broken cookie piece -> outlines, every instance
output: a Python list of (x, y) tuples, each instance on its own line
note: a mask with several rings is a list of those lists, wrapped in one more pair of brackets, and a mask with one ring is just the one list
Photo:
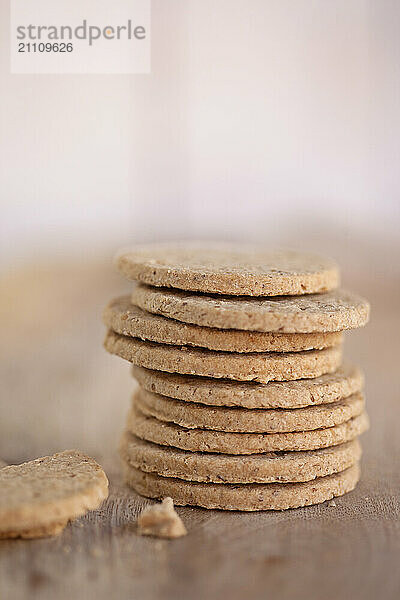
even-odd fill
[(102, 468), (91, 458), (76, 450), (72, 450), (41, 458), (18, 465), (8, 466), (0, 469), (0, 538), (25, 538), (46, 537), (60, 533), (70, 520), (74, 519), (98, 507), (108, 495), (108, 480)]
[(166, 497), (161, 504), (152, 505), (145, 508), (138, 518), (138, 530), (141, 535), (147, 535), (164, 538), (177, 538), (186, 535), (187, 531), (182, 521), (175, 510), (172, 498)]

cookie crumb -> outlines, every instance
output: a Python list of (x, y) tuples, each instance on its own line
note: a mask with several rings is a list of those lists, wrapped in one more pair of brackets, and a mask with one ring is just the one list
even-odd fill
[(335, 500), (332, 499), (328, 504), (329, 507), (335, 507), (337, 506)]
[(147, 507), (142, 511), (138, 518), (138, 530), (141, 535), (147, 535), (164, 538), (177, 538), (186, 535), (187, 531), (181, 519), (175, 511), (172, 498), (166, 497), (161, 503)]

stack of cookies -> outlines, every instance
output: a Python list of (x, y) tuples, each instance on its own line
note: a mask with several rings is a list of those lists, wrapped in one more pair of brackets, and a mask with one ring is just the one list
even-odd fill
[(357, 437), (368, 428), (363, 391), (363, 375), (356, 366), (342, 363), (342, 331), (366, 325), (369, 314), (369, 303), (354, 294), (338, 289), (339, 271), (333, 261), (313, 255), (290, 251), (269, 251), (245, 247), (179, 245), (138, 247), (121, 252), (116, 261), (118, 271), (136, 283), (131, 296), (114, 299), (104, 311), (104, 321), (108, 328), (105, 344), (107, 350), (133, 363), (133, 374), (138, 383), (120, 447), (126, 482), (142, 495), (154, 498), (171, 496), (176, 504), (233, 510), (280, 510), (319, 503), (353, 490), (358, 480), (361, 448)]

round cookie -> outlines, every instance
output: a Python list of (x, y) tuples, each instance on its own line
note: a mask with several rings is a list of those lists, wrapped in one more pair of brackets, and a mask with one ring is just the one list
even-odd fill
[(325, 332), (336, 332), (364, 326), (369, 319), (369, 302), (354, 294), (343, 290), (336, 290), (322, 294), (288, 297), (281, 296), (270, 298), (212, 296), (191, 292), (152, 287), (141, 284), (134, 286), (131, 298), (132, 303), (144, 310), (183, 322), (205, 327), (263, 332), (275, 332), (290, 334)]
[(108, 495), (108, 480), (103, 470), (94, 460), (80, 452), (72, 450), (41, 458), (18, 465), (5, 467), (0, 470), (0, 537), (41, 537), (58, 533), (62, 530), (69, 520), (80, 516), (98, 507)]
[(342, 351), (341, 346), (336, 346), (322, 350), (314, 350), (286, 353), (275, 352), (265, 353), (247, 353), (220, 352), (199, 348), (192, 348), (153, 343), (121, 335), (109, 329), (104, 342), (104, 346), (107, 351), (140, 366), (151, 369), (217, 378), (226, 378), (241, 381), (257, 381), (265, 383), (271, 380), (285, 381), (303, 378), (313, 378), (336, 370), (341, 363)]
[(129, 279), (156, 286), (162, 286), (195, 291), (222, 294), (259, 296), (296, 295), (324, 292), (336, 288), (339, 282), (339, 272), (336, 263), (329, 259), (312, 254), (287, 250), (267, 250), (260, 247), (240, 245), (212, 244), (190, 244), (166, 244), (138, 246), (122, 250), (115, 259), (117, 269)]
[(234, 485), (190, 482), (175, 478), (164, 477), (151, 473), (146, 473), (138, 469), (125, 465), (125, 482), (141, 495), (154, 498), (172, 497), (175, 505), (192, 505), (212, 509), (251, 511), (262, 510), (282, 510), (317, 504), (349, 492), (355, 488), (360, 476), (359, 463), (339, 473), (300, 483), (240, 484)]
[(132, 373), (142, 387), (149, 391), (188, 402), (194, 402), (214, 406), (241, 407), (249, 409), (296, 408), (335, 402), (362, 390), (364, 382), (363, 374), (359, 368), (345, 363), (333, 373), (326, 374), (312, 379), (302, 379), (294, 381), (280, 382), (271, 382), (264, 384), (249, 382), (244, 383), (225, 380), (218, 380), (210, 378), (177, 374), (147, 369), (133, 365)]
[(328, 333), (307, 333), (303, 334), (265, 333), (235, 330), (224, 330), (188, 324), (144, 311), (131, 303), (128, 295), (112, 300), (103, 312), (103, 320), (107, 327), (120, 334), (156, 342), (177, 345), (183, 345), (198, 346), (212, 350), (243, 353), (254, 352), (280, 352), (301, 351), (313, 349), (321, 349), (339, 344), (342, 340), (342, 334), (338, 332)]
[(327, 405), (320, 405), (296, 409), (257, 409), (253, 410), (227, 407), (209, 407), (205, 405), (188, 402), (184, 402), (139, 389), (134, 396), (134, 401), (142, 413), (162, 421), (172, 422), (185, 428), (194, 429), (207, 429), (215, 431), (255, 433), (279, 433), (301, 431), (332, 427), (347, 421), (363, 412), (365, 405), (364, 395), (360, 392), (340, 401)]
[(228, 454), (255, 454), (269, 452), (313, 450), (341, 444), (352, 440), (367, 430), (369, 423), (366, 412), (339, 425), (327, 428), (308, 431), (279, 433), (253, 433), (213, 431), (204, 429), (187, 429), (173, 423), (168, 423), (143, 414), (137, 404), (134, 404), (127, 417), (127, 429), (136, 436), (147, 441), (166, 446), (170, 446), (184, 450), (196, 452), (210, 452)]
[(122, 437), (120, 445), (120, 454), (123, 460), (131, 466), (146, 472), (153, 472), (164, 477), (174, 477), (190, 481), (218, 483), (269, 483), (278, 482), (283, 483), (309, 481), (318, 477), (322, 477), (345, 470), (361, 459), (361, 447), (358, 440), (324, 449), (307, 452), (272, 453), (242, 456), (189, 452), (167, 447), (163, 447), (140, 439), (126, 431)]

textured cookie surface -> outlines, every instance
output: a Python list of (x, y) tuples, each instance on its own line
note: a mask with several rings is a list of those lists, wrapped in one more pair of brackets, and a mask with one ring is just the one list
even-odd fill
[(217, 378), (226, 378), (241, 381), (257, 381), (265, 383), (271, 380), (283, 381), (317, 377), (323, 374), (335, 371), (340, 366), (342, 353), (341, 346), (336, 346), (322, 350), (312, 350), (300, 352), (282, 353), (278, 352), (260, 353), (246, 353), (220, 352), (199, 348), (192, 348), (153, 343), (121, 335), (110, 330), (107, 334), (104, 344), (106, 350), (131, 362), (136, 365), (151, 369)]
[(186, 290), (237, 295), (266, 296), (318, 293), (336, 288), (339, 281), (338, 267), (332, 260), (311, 254), (287, 250), (267, 250), (248, 246), (215, 244), (155, 245), (139, 246), (121, 251), (116, 259), (116, 265), (119, 271), (128, 278), (152, 285), (171, 287)]
[(108, 481), (103, 469), (91, 458), (76, 450), (72, 450), (41, 458), (19, 465), (8, 466), (0, 470), (0, 536), (5, 537), (39, 537), (59, 532), (68, 521), (98, 507), (108, 494)]
[(364, 380), (363, 375), (359, 368), (345, 363), (333, 373), (327, 374), (311, 379), (301, 379), (296, 381), (278, 382), (272, 382), (265, 384), (247, 382), (243, 383), (223, 380), (156, 371), (132, 365), (132, 374), (143, 388), (152, 392), (182, 400), (186, 402), (194, 402), (213, 406), (244, 407), (249, 409), (268, 408), (297, 408), (335, 402), (362, 390)]
[(369, 315), (369, 305), (367, 301), (352, 293), (342, 290), (336, 290), (322, 294), (286, 297), (282, 296), (270, 298), (212, 296), (162, 288), (157, 288), (140, 284), (135, 286), (131, 298), (133, 303), (142, 309), (187, 323), (214, 328), (246, 330), (261, 332), (301, 333), (324, 332), (334, 332), (363, 326), (367, 323)]
[(342, 423), (362, 413), (365, 405), (364, 396), (360, 392), (338, 402), (296, 409), (251, 409), (231, 407), (210, 407), (205, 405), (180, 401), (140, 389), (135, 395), (134, 401), (143, 413), (163, 421), (172, 422), (188, 429), (198, 428), (219, 431), (269, 433), (303, 431), (331, 427)]
[(351, 441), (364, 432), (368, 427), (368, 418), (365, 412), (341, 424), (329, 428), (298, 432), (274, 433), (254, 433), (213, 431), (204, 429), (187, 429), (173, 423), (167, 423), (146, 415), (141, 412), (138, 406), (134, 405), (128, 415), (127, 424), (127, 429), (139, 438), (158, 444), (195, 452), (211, 452), (229, 454), (255, 454), (269, 452), (311, 450), (327, 447)]
[(125, 465), (125, 482), (132, 487), (141, 495), (153, 498), (160, 498), (171, 495), (176, 505), (193, 505), (211, 509), (238, 510), (246, 511), (267, 510), (282, 510), (320, 503), (335, 497), (340, 496), (354, 489), (360, 477), (359, 464), (355, 465), (340, 473), (319, 478), (309, 482), (298, 483), (242, 484), (234, 485), (190, 482), (175, 478), (162, 477), (153, 473), (146, 473), (138, 469)]
[(225, 330), (183, 323), (166, 317), (152, 314), (133, 305), (127, 295), (113, 300), (104, 310), (103, 319), (106, 325), (114, 331), (124, 335), (166, 344), (198, 346), (218, 351), (239, 352), (261, 352), (276, 351), (281, 352), (300, 351), (312, 349), (320, 349), (336, 345), (341, 342), (341, 333), (267, 333), (244, 331), (231, 329)]
[(318, 477), (322, 477), (345, 470), (357, 462), (361, 456), (361, 446), (357, 440), (328, 448), (306, 452), (270, 453), (242, 456), (189, 452), (167, 447), (163, 447), (140, 439), (128, 432), (124, 432), (120, 446), (120, 454), (123, 460), (131, 466), (146, 472), (153, 472), (165, 477), (175, 477), (190, 481), (221, 483), (260, 483), (309, 481)]

